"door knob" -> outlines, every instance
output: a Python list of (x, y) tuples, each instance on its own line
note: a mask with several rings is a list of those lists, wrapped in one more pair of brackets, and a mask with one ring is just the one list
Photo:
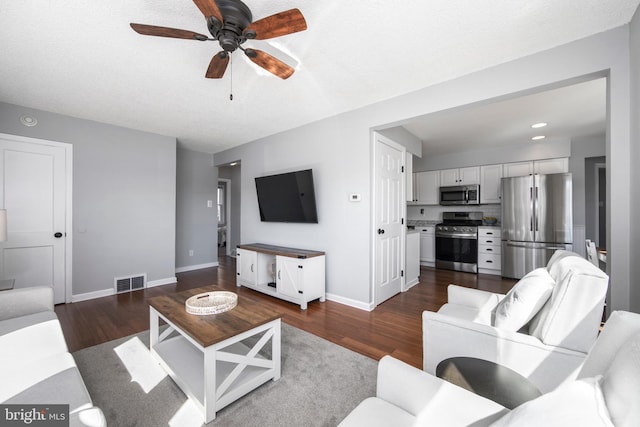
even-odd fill
[(64, 235), (60, 232), (56, 232), (54, 235), (55, 238), (60, 238)]
[(385, 231), (383, 229), (379, 229), (377, 230), (378, 234), (384, 234)]

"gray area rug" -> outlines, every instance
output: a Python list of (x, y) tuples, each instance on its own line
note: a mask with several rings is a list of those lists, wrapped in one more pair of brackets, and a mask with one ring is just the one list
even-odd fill
[[(375, 395), (377, 362), (371, 359), (301, 330), (282, 323), (282, 363), (281, 378), (277, 381), (270, 381), (219, 411), (215, 420), (206, 426), (335, 426), (364, 398)], [(144, 381), (135, 381), (116, 350), (122, 354), (122, 347), (129, 347), (128, 354), (144, 361), (148, 358), (149, 332), (142, 333), (81, 350), (73, 354), (94, 403), (104, 411), (109, 426), (117, 427), (136, 426), (165, 426), (186, 427), (203, 425), (201, 419), (194, 419), (195, 411), (182, 392), (168, 376), (161, 377), (146, 393), (142, 385)], [(141, 363), (157, 373), (156, 362)], [(148, 374), (140, 372), (134, 375), (139, 378)]]

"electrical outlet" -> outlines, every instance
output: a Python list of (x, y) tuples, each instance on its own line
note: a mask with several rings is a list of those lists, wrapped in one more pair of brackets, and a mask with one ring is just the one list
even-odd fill
[(194, 254), (194, 250), (189, 250), (189, 256), (193, 256)]

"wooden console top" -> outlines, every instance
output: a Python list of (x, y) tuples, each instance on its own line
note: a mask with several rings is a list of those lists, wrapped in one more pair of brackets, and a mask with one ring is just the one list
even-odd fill
[(254, 243), (250, 244), (246, 244), (238, 245), (238, 248), (274, 255), (277, 255), (295, 258), (310, 258), (325, 255), (325, 252), (319, 251), (300, 249), (290, 248), (258, 243)]

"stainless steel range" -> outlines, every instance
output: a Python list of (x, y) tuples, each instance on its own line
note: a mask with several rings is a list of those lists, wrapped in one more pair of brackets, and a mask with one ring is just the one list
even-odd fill
[(482, 224), (483, 212), (443, 212), (443, 222), (436, 225), (435, 233), (436, 249), (436, 268), (440, 268), (466, 272), (477, 273), (478, 269), (478, 225)]

